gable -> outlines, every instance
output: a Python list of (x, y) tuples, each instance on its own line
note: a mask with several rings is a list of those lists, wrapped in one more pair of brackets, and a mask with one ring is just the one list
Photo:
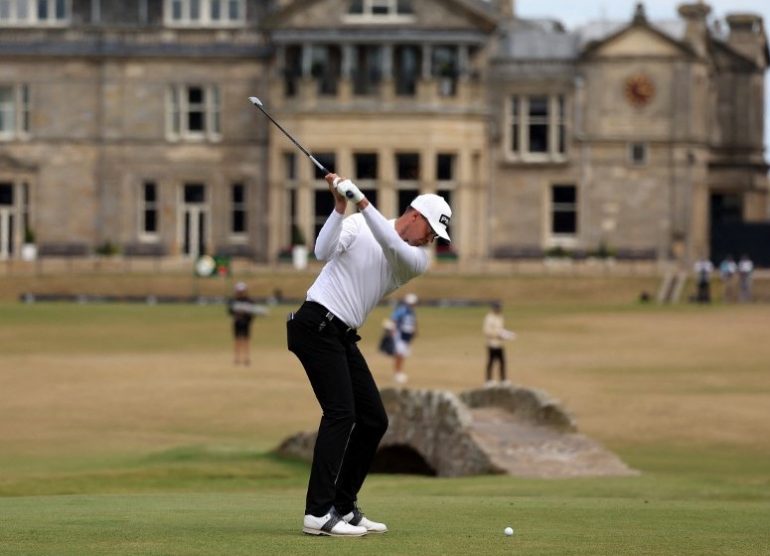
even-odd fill
[(633, 27), (607, 40), (593, 51), (592, 56), (602, 58), (627, 57), (682, 57), (685, 51), (671, 40), (664, 39), (660, 34), (652, 31), (646, 27)]
[(481, 31), (490, 32), (496, 28), (497, 23), (490, 15), (474, 7), (465, 0), (413, 0), (413, 15), (394, 18), (371, 17), (365, 18), (348, 15), (350, 0), (295, 0), (272, 15), (266, 22), (267, 28), (280, 29), (322, 29), (327, 28), (342, 29), (381, 29), (385, 28), (442, 29)]

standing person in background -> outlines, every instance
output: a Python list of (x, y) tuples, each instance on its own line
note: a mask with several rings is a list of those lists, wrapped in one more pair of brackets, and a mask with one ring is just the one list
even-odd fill
[(696, 301), (702, 303), (710, 303), (711, 299), (710, 292), (710, 284), (711, 274), (713, 271), (713, 265), (709, 259), (704, 257), (696, 261), (694, 265), (694, 271), (696, 275), (697, 287)]
[(752, 276), (754, 268), (753, 261), (745, 254), (741, 256), (738, 265), (738, 271), (740, 286), (740, 302), (750, 302), (752, 295), (751, 289), (752, 283)]
[(254, 314), (252, 310), (253, 304), (253, 300), (248, 296), (247, 287), (244, 282), (238, 282), (235, 286), (235, 294), (228, 304), (228, 312), (231, 316), (233, 321), (234, 349), (234, 364), (250, 365), (250, 330)]
[[(359, 338), (357, 330), (383, 297), (427, 270), (429, 259), (425, 247), (437, 237), (449, 240), (447, 229), (452, 213), (450, 207), (442, 197), (432, 194), (418, 195), (403, 214), (394, 220), (388, 220), (368, 201), (355, 184), (330, 172), (325, 178), (336, 205), (319, 232), (315, 247), (316, 258), (327, 262), (307, 293), (306, 301), (287, 321), (288, 347), (302, 363), (322, 411), (312, 462), (302, 531), (311, 535), (354, 536), (387, 531), (387, 525), (367, 519), (358, 508), (357, 499), (381, 439), (387, 429), (388, 419), (376, 384), (366, 362), (357, 345)], [(344, 218), (348, 198), (360, 212)]]
[(737, 297), (736, 292), (736, 282), (737, 266), (731, 254), (727, 256), (719, 265), (719, 272), (724, 288), (724, 300), (728, 302), (735, 302)]
[(403, 370), (404, 361), (411, 353), (411, 343), (417, 333), (417, 320), (414, 308), (418, 301), (416, 294), (410, 293), (405, 296), (404, 300), (397, 305), (390, 318), (394, 325), (393, 329), (394, 345), (394, 379), (397, 384), (404, 384), (408, 381), (408, 376)]
[(485, 317), (483, 325), (483, 332), (486, 338), (487, 352), (486, 379), (485, 386), (491, 386), (495, 384), (493, 378), (493, 368), (496, 361), (499, 369), (500, 383), (507, 384), (505, 353), (503, 347), (503, 341), (515, 339), (516, 334), (506, 329), (505, 330), (504, 318), (501, 311), (501, 304), (498, 302), (492, 302), (490, 306), (491, 310)]

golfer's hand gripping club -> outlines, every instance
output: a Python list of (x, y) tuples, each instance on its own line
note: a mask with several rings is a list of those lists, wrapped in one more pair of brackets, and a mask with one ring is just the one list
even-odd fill
[(358, 187), (348, 179), (336, 178), (334, 181), (334, 185), (339, 194), (345, 197), (350, 201), (356, 204), (363, 200), (365, 197)]

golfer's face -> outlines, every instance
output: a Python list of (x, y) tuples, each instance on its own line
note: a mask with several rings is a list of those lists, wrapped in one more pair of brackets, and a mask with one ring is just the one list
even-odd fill
[(403, 238), (412, 246), (422, 246), (433, 242), (437, 236), (430, 225), (427, 219), (420, 213), (415, 211), (415, 217), (411, 225), (407, 230), (407, 237)]

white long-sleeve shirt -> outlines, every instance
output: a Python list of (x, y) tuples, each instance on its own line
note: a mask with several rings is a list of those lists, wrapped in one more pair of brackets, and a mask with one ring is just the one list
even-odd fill
[(317, 259), (327, 261), (316, 280), (307, 292), (307, 299), (321, 304), (351, 327), (358, 328), (362, 326), (367, 316), (383, 297), (428, 269), (429, 258), (425, 248), (411, 246), (400, 237), (395, 229), (395, 220), (388, 220), (371, 204), (360, 212), (346, 218), (335, 210), (328, 218), (319, 233), (314, 250)]

